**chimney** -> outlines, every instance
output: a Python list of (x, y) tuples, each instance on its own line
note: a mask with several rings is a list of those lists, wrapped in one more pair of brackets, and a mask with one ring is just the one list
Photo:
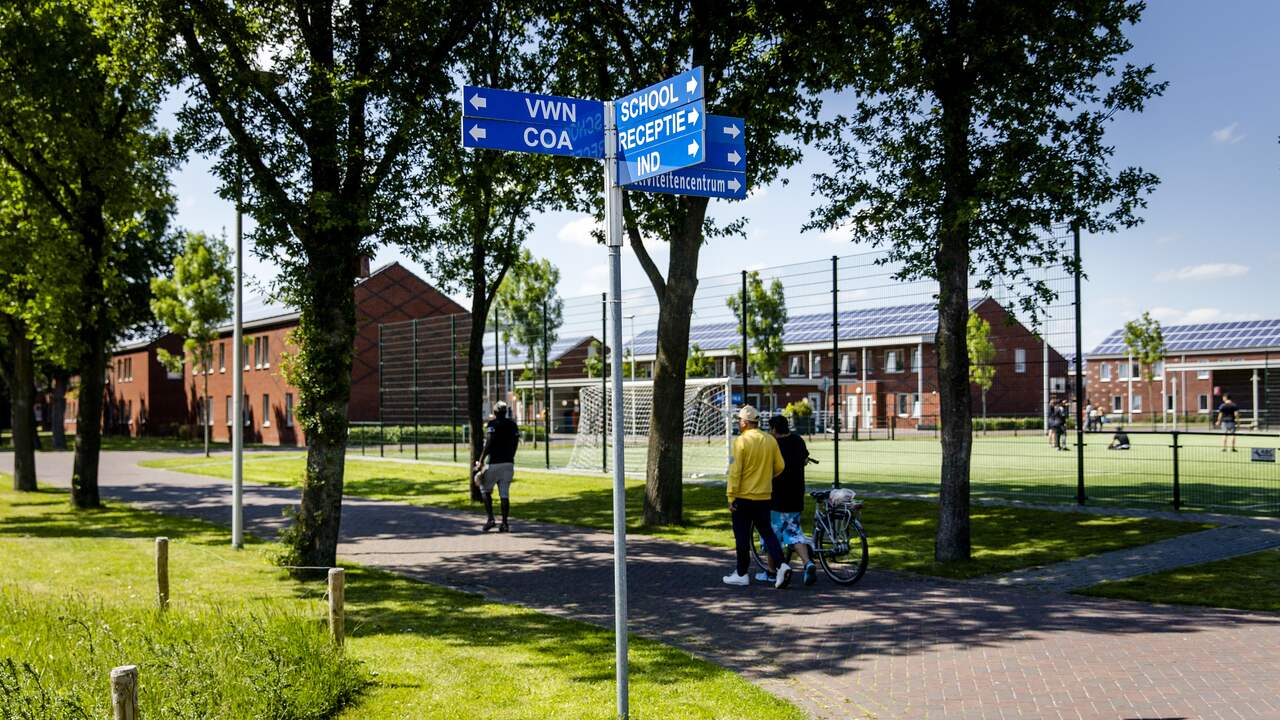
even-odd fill
[(361, 279), (369, 277), (370, 273), (370, 258), (367, 254), (363, 254), (358, 257), (356, 271), (357, 279)]

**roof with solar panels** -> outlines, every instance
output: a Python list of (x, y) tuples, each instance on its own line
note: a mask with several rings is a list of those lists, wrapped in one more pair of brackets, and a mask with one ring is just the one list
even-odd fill
[[(1272, 319), (1162, 326), (1162, 331), (1166, 348), (1166, 355), (1185, 353), (1200, 353), (1280, 350), (1280, 319)], [(1124, 341), (1124, 328), (1114, 331), (1090, 353), (1091, 357), (1125, 357), (1129, 351)]]

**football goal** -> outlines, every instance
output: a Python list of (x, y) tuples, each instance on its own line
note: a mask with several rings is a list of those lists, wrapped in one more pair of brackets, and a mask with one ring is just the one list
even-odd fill
[[(731, 417), (733, 410), (728, 380), (723, 378), (686, 380), (683, 419), (683, 474), (689, 478), (723, 476), (727, 472), (732, 437)], [(613, 428), (609, 404), (612, 394), (612, 384), (583, 386), (579, 392), (580, 417), (569, 467), (583, 469), (599, 469), (612, 464)], [(653, 400), (653, 381), (624, 381), (623, 386), (623, 419), (626, 474), (639, 476), (644, 475)]]

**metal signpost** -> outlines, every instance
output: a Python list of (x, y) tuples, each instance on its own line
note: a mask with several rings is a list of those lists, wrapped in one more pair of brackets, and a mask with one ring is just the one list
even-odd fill
[(611, 402), (607, 399), (613, 429), (613, 503), (615, 614), (616, 705), (618, 718), (629, 718), (624, 453), (625, 447), (621, 287), (622, 195), (623, 185), (635, 190), (736, 199), (746, 197), (745, 125), (742, 120), (705, 114), (703, 69), (699, 67), (617, 100), (605, 102), (468, 86), (463, 86), (462, 144), (466, 147), (603, 159), (605, 200), (605, 227), (609, 258), (609, 315), (612, 325), (604, 342), (610, 348)]

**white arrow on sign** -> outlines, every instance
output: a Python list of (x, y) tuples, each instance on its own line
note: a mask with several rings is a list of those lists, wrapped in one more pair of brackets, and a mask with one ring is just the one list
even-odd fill
[(736, 125), (731, 124), (727, 125), (723, 128), (723, 133), (727, 134), (736, 139), (740, 132), (740, 131)]
[(690, 110), (687, 114), (686, 118), (688, 123), (692, 125), (696, 123), (698, 119), (699, 115), (698, 110), (695, 108)]
[(696, 77), (690, 77), (686, 84), (687, 93), (693, 93), (697, 86)]
[(473, 126), (469, 133), (473, 138), (475, 140), (485, 139), (487, 135), (487, 130), (478, 126)]
[(691, 156), (695, 156), (699, 148), (699, 145), (695, 139), (689, 144), (688, 149), (688, 154)]
[(741, 161), (741, 157), (735, 150), (731, 150), (727, 155), (727, 159), (731, 164), (737, 165)]
[(477, 94), (471, 98), (470, 102), (475, 109), (482, 109), (487, 107), (487, 100), (481, 96)]
[(726, 184), (732, 191), (736, 192), (740, 189), (741, 185), (735, 178), (729, 180)]

